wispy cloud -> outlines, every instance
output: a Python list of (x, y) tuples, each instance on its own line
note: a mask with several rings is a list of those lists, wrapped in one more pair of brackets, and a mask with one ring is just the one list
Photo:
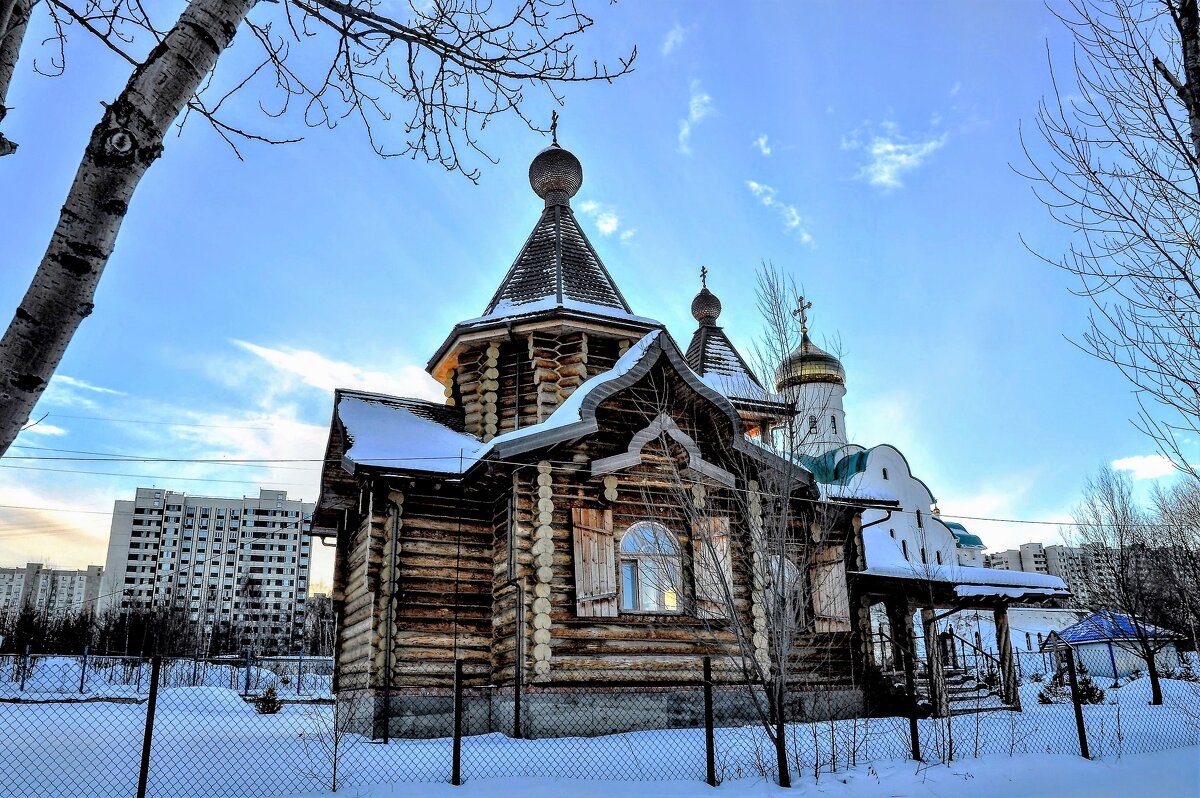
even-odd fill
[(67, 434), (67, 430), (61, 427), (43, 422), (44, 423), (36, 423), (21, 430), (21, 434), (26, 435), (41, 435), (59, 437)]
[(52, 379), (64, 385), (79, 389), (101, 394), (121, 396), (126, 395), (121, 391), (94, 385), (82, 380), (63, 375), (55, 375)]
[(928, 135), (914, 138), (903, 134), (894, 122), (886, 122), (858, 130), (843, 140), (842, 146), (845, 150), (860, 151), (868, 157), (861, 165), (857, 177), (885, 190), (893, 190), (903, 187), (902, 176), (914, 171), (924, 164), (930, 156), (945, 145), (947, 138), (945, 133), (936, 136)]
[(305, 385), (326, 391), (341, 387), (353, 388), (399, 396), (408, 396), (438, 401), (444, 399), (443, 388), (416, 365), (402, 366), (394, 372), (370, 370), (348, 362), (331, 359), (313, 351), (288, 347), (273, 348), (235, 339), (232, 343), (260, 358), (283, 375), (287, 375)]
[(957, 96), (962, 88), (962, 81), (956, 81), (948, 92), (952, 96)]
[(812, 242), (812, 236), (805, 226), (804, 219), (794, 205), (786, 203), (779, 199), (777, 190), (771, 186), (747, 179), (746, 186), (762, 205), (777, 213), (783, 222), (785, 230), (796, 233), (802, 242), (807, 244)]
[(702, 121), (712, 115), (715, 111), (711, 96), (704, 91), (699, 81), (694, 79), (690, 84), (690, 92), (687, 118), (679, 120), (678, 148), (681, 153), (687, 155), (691, 154), (691, 139), (694, 128)]
[(756, 138), (753, 142), (753, 146), (764, 156), (770, 156), (773, 151), (768, 141), (768, 136), (764, 134)]
[(627, 241), (636, 233), (636, 229), (622, 227), (619, 211), (616, 207), (591, 200), (587, 200), (578, 205), (579, 211), (591, 220), (600, 234), (606, 236), (611, 236), (619, 233), (618, 240)]
[(1129, 472), (1134, 480), (1144, 480), (1155, 479), (1176, 474), (1176, 469), (1170, 459), (1160, 453), (1151, 455), (1139, 455), (1120, 458), (1112, 461), (1111, 465), (1116, 470)]
[(686, 29), (680, 24), (676, 23), (666, 34), (661, 45), (661, 52), (664, 58), (679, 49), (686, 39), (687, 33)]

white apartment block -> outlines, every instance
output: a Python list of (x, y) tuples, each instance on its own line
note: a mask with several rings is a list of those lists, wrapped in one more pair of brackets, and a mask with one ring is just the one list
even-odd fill
[(49, 616), (59, 616), (96, 610), (104, 568), (97, 565), (89, 566), (83, 570), (53, 569), (41, 563), (28, 563), (23, 567), (0, 568), (0, 616), (13, 615), (28, 607), (38, 614)]
[(1112, 550), (1096, 544), (1086, 544), (1081, 547), (1061, 545), (1044, 546), (1040, 543), (1026, 543), (1015, 549), (985, 555), (987, 566), (991, 568), (1050, 574), (1062, 578), (1067, 584), (1073, 595), (1073, 602), (1079, 606), (1088, 606), (1102, 595), (1111, 594), (1113, 585), (1115, 562)]
[(257, 497), (225, 498), (195, 496), (154, 488), (137, 488), (135, 499), (115, 501), (100, 608), (116, 612), (151, 611), (181, 611), (200, 627), (210, 646), (219, 639), (223, 648), (252, 648), (258, 653), (291, 653), (303, 640), (311, 550), (310, 525), (314, 504), (288, 498), (285, 491), (261, 489)]

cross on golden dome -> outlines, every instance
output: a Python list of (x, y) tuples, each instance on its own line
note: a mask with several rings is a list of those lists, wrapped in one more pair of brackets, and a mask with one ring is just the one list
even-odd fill
[(807, 310), (811, 309), (812, 305), (811, 301), (805, 303), (805, 297), (802, 295), (798, 297), (796, 309), (792, 311), (792, 315), (798, 317), (800, 321), (802, 334), (807, 334)]

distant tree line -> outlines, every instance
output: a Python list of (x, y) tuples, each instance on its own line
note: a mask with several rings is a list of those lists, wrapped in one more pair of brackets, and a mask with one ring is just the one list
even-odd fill
[[(139, 656), (215, 656), (245, 653), (243, 628), (226, 623), (209, 626), (191, 618), (186, 609), (165, 607), (108, 612), (98, 615), (90, 611), (49, 613), (26, 607), (16, 612), (0, 615), (0, 654), (23, 654), (27, 650), (36, 654), (80, 654), (86, 645), (91, 653)], [(318, 595), (310, 598), (302, 637), (292, 645), (277, 650), (251, 645), (254, 654), (287, 655), (303, 652), (307, 656), (332, 656), (334, 621), (332, 604), (328, 597)]]

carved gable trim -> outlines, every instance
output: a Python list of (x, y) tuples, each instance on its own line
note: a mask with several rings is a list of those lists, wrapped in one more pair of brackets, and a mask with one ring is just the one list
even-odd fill
[(641, 463), (643, 459), (643, 450), (646, 445), (664, 434), (682, 446), (688, 456), (688, 462), (682, 473), (686, 476), (702, 476), (731, 488), (735, 485), (735, 478), (733, 474), (704, 459), (696, 442), (678, 427), (669, 414), (663, 412), (649, 425), (633, 435), (626, 452), (592, 461), (591, 472), (593, 476), (600, 476), (629, 468)]

